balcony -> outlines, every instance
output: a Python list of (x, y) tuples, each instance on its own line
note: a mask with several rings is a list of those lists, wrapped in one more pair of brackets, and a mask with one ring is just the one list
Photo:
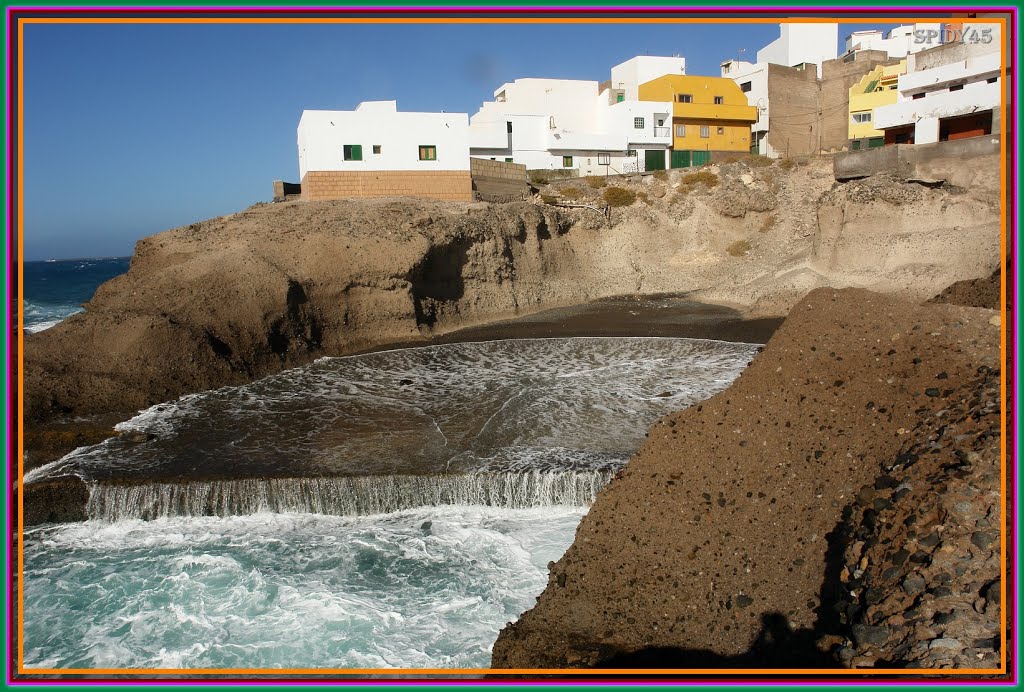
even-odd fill
[(667, 127), (653, 127), (653, 134), (655, 138), (660, 138), (664, 137), (666, 138), (670, 136), (671, 128)]
[(682, 103), (675, 102), (673, 106), (673, 115), (677, 118), (756, 122), (758, 118), (758, 112), (756, 106), (720, 104), (722, 105), (708, 104)]

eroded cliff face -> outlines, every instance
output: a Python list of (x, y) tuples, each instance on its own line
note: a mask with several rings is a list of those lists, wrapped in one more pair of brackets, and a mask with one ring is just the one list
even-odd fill
[[(493, 667), (793, 667), (892, 664), (950, 665), (953, 654), (989, 667), (997, 663), (998, 605), (998, 541), (1000, 518), (998, 491), (998, 397), (991, 386), (1000, 369), (1000, 326), (995, 311), (946, 305), (923, 306), (857, 289), (818, 289), (802, 299), (749, 368), (724, 393), (655, 423), (644, 446), (601, 494), (579, 526), (574, 544), (551, 568), (549, 582), (535, 607), (502, 631), (493, 649)], [(971, 638), (989, 637), (984, 647)], [(972, 483), (954, 483), (972, 474)]]
[[(674, 170), (663, 181), (650, 176), (619, 182), (641, 194), (633, 206), (613, 210), (610, 221), (592, 210), (556, 208), (536, 201), (503, 205), (440, 203), (403, 199), (257, 205), (245, 211), (162, 233), (139, 242), (128, 273), (101, 286), (83, 313), (25, 340), (26, 414), (31, 422), (62, 414), (130, 411), (191, 392), (243, 382), (326, 355), (340, 355), (392, 343), (415, 343), (468, 326), (615, 295), (688, 292), (695, 300), (728, 304), (756, 316), (781, 315), (810, 290), (820, 286), (864, 286), (899, 294), (933, 295), (952, 282), (986, 276), (998, 265), (985, 254), (999, 243), (998, 207), (972, 194), (889, 181), (835, 184), (828, 163), (753, 167), (741, 162), (710, 167), (700, 182)], [(597, 201), (602, 190), (587, 188), (573, 199)], [(545, 190), (567, 190), (569, 182)]]

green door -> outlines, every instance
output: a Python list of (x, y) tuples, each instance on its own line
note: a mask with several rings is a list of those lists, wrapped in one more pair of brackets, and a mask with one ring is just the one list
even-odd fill
[(684, 168), (690, 166), (690, 151), (681, 151), (673, 150), (671, 156), (671, 168)]
[(708, 151), (691, 151), (691, 166), (701, 166), (709, 164), (711, 159), (710, 152)]
[(645, 150), (645, 171), (665, 170), (665, 150)]
[(884, 146), (884, 137), (876, 137), (868, 139), (868, 148), (875, 148), (879, 147)]

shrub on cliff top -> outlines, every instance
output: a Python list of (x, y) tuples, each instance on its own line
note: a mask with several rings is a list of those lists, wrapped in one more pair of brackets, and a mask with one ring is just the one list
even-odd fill
[(748, 166), (755, 168), (771, 166), (773, 162), (772, 158), (762, 155), (757, 154), (747, 157), (745, 160)]
[(557, 204), (559, 198), (553, 195), (541, 195), (541, 199), (545, 204), (552, 205)]
[(731, 244), (726, 248), (726, 252), (731, 256), (736, 257), (740, 257), (746, 255), (752, 247), (750, 243), (746, 240), (740, 240)]
[(575, 187), (570, 186), (561, 189), (560, 192), (562, 196), (568, 199), (577, 199), (583, 196), (583, 192), (579, 189)]
[(659, 181), (663, 181), (667, 180), (668, 174), (667, 170), (658, 170), (653, 173), (653, 177)]
[(545, 185), (549, 183), (549, 178), (543, 173), (538, 172), (530, 173), (530, 182), (536, 185)]
[(703, 184), (709, 187), (717, 186), (719, 182), (719, 176), (707, 170), (702, 170), (697, 172), (684, 175), (681, 182), (685, 185), (690, 185)]
[(794, 159), (790, 158), (783, 158), (785, 159), (780, 159), (779, 164), (783, 169), (789, 170), (795, 167), (797, 163)]
[(612, 186), (605, 188), (603, 198), (608, 205), (612, 207), (619, 207), (628, 206), (634, 203), (637, 197), (635, 192), (628, 189)]
[(605, 178), (600, 176), (587, 176), (586, 180), (589, 186), (596, 189), (600, 188), (605, 187), (607, 182)]

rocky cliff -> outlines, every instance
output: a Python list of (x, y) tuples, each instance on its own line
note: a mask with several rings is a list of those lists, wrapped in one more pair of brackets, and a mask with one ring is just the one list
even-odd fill
[(921, 305), (860, 290), (818, 289), (802, 299), (752, 364), (729, 389), (701, 404), (661, 420), (624, 471), (599, 495), (564, 558), (551, 565), (549, 583), (535, 607), (503, 631), (493, 649), (493, 666), (521, 668), (630, 667), (930, 667), (993, 668), (999, 666), (1000, 540), (1000, 320), (996, 311), (947, 305)]
[[(614, 295), (688, 292), (694, 299), (729, 304), (756, 315), (783, 315), (804, 293), (819, 286), (863, 286), (923, 299), (953, 282), (990, 275), (999, 246), (998, 202), (992, 190), (958, 191), (884, 179), (835, 184), (828, 163), (754, 165), (753, 160), (710, 167), (696, 175), (687, 171), (617, 181), (639, 195), (632, 206), (613, 209), (610, 220), (589, 209), (556, 208), (540, 201), (504, 205), (435, 203), (405, 199), (257, 205), (245, 211), (162, 233), (139, 242), (128, 273), (103, 285), (82, 313), (25, 340), (26, 416), (31, 423), (66, 414), (127, 412), (194, 391), (250, 380), (321, 356), (350, 353), (389, 343), (422, 341), (463, 327)], [(546, 199), (585, 203), (601, 199), (600, 182), (568, 181), (544, 188)]]

